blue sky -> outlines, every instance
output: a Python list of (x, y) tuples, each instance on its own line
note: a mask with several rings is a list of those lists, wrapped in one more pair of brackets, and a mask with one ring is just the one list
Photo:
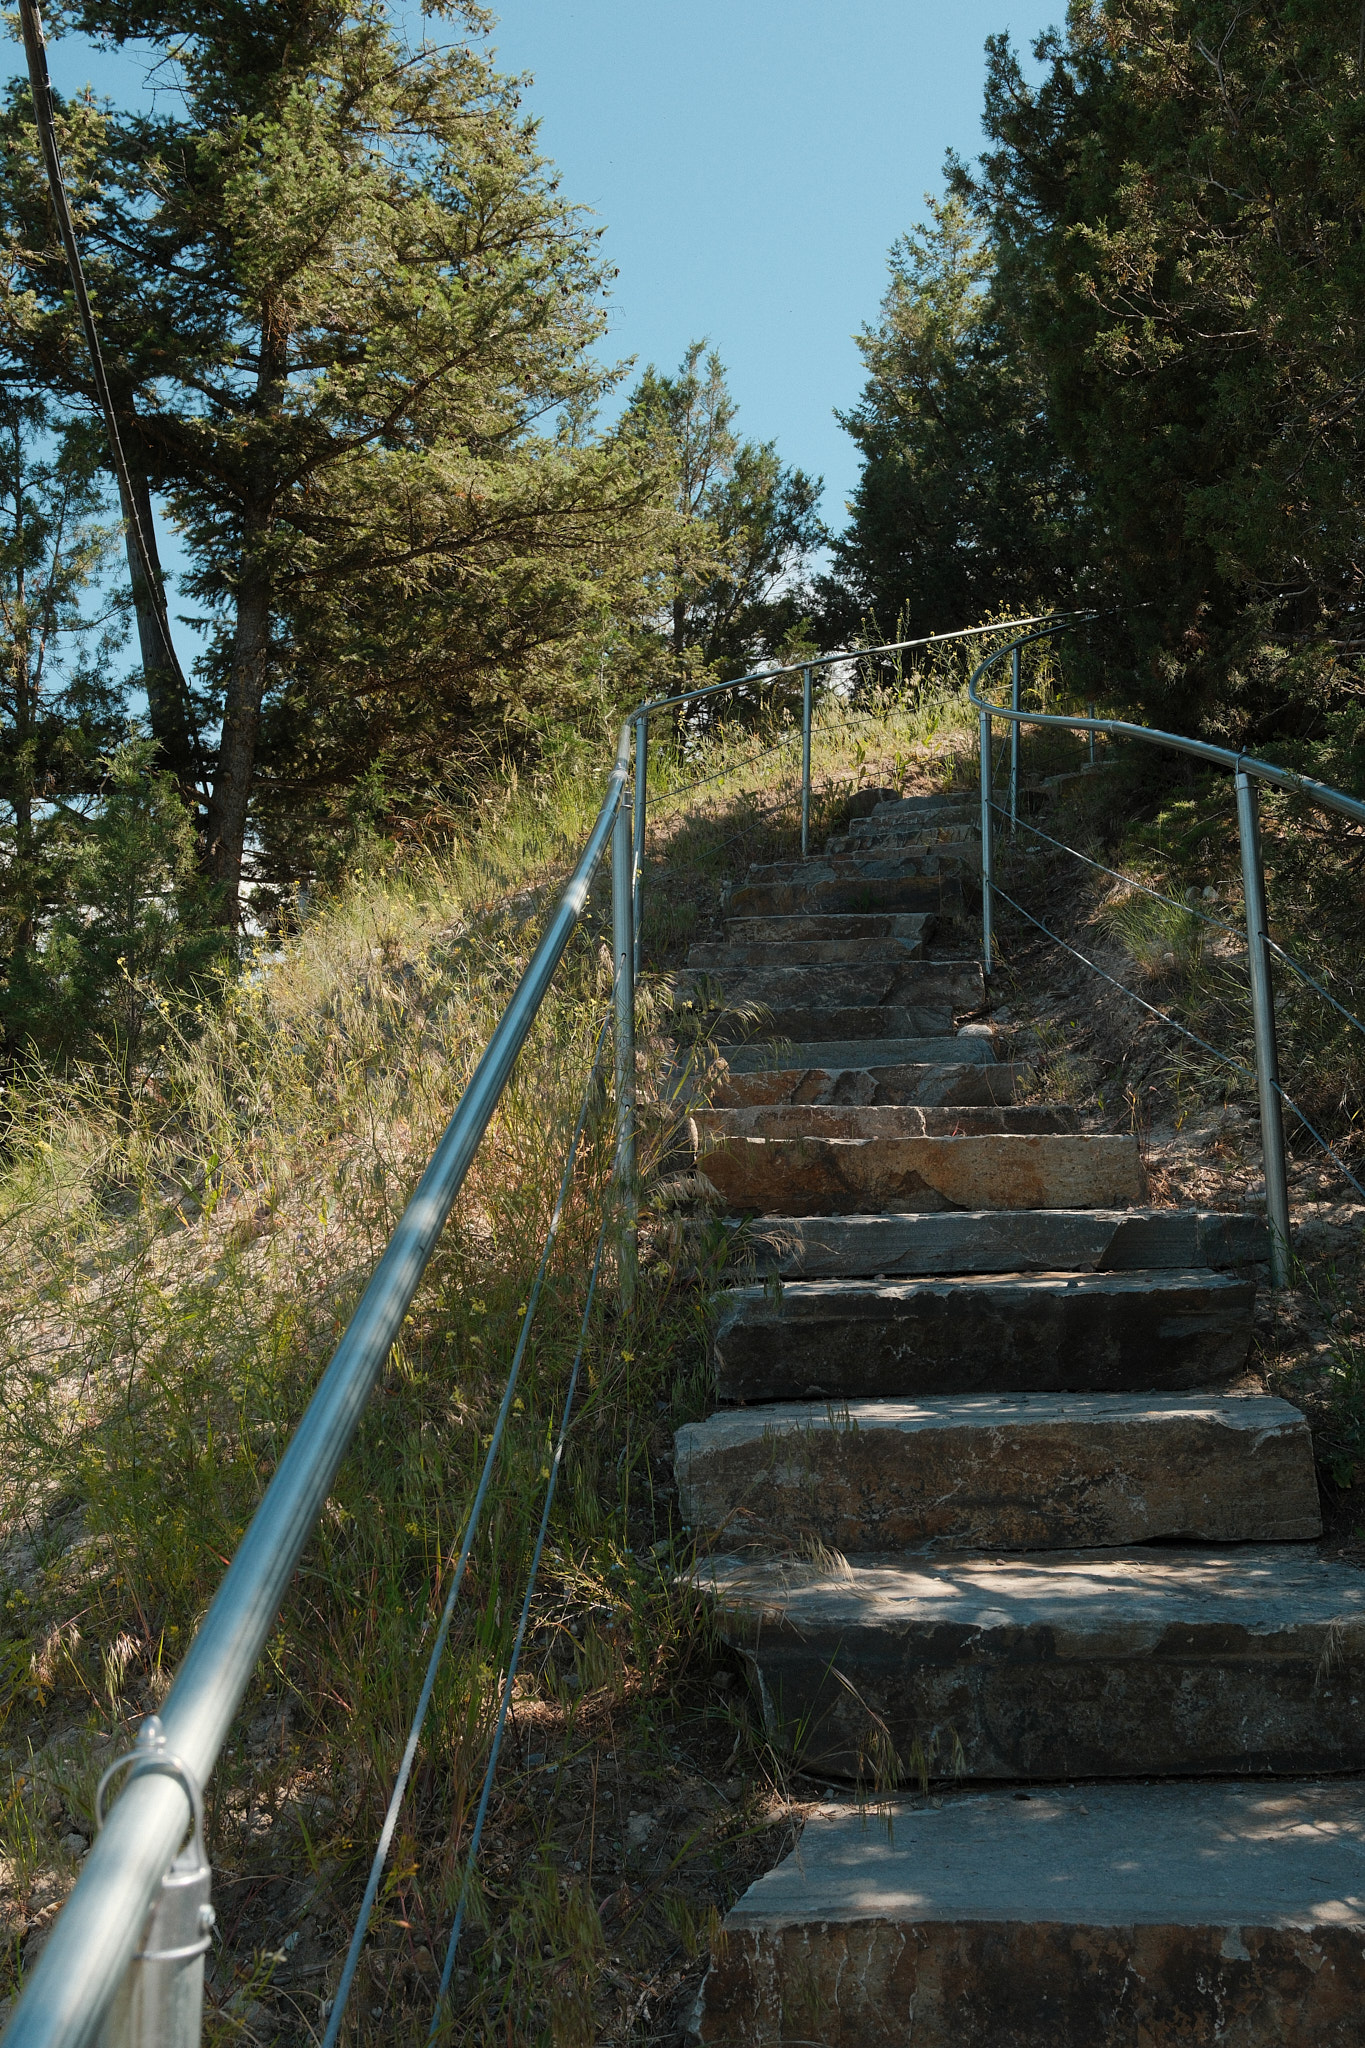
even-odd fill
[[(709, 336), (726, 364), (746, 435), (776, 440), (783, 458), (825, 479), (825, 518), (837, 528), (857, 472), (852, 445), (833, 416), (856, 401), (863, 380), (853, 333), (878, 312), (889, 244), (923, 215), (923, 193), (939, 189), (945, 150), (971, 157), (979, 149), (985, 37), (1006, 29), (1021, 49), (1064, 12), (1063, 0), (686, 0), (505, 0), (491, 38), (503, 70), (530, 73), (523, 105), (539, 119), (542, 150), (559, 166), (563, 196), (591, 209), (604, 231), (603, 249), (617, 269), (606, 354), (674, 368), (690, 338)], [(64, 92), (91, 81), (99, 92), (124, 102), (145, 97), (145, 68), (138, 54), (95, 52), (72, 36), (50, 50), (54, 83)], [(414, 0), (397, 0), (396, 10), (417, 35), (422, 17)], [(179, 555), (173, 534), (164, 535), (168, 566)]]

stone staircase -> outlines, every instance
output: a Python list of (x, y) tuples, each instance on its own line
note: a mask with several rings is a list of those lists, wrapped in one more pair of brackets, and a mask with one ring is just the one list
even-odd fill
[[(716, 1413), (677, 1433), (676, 1470), (684, 1516), (703, 1538), (701, 1575), (723, 1634), (747, 1664), (770, 1731), (804, 1772), (836, 1788), (790, 1857), (739, 1900), (711, 1963), (694, 2024), (707, 2048), (1160, 2048), (1365, 2041), (1365, 1800), (1350, 1781), (1304, 1782), (1357, 1770), (1365, 1753), (1365, 1577), (1314, 1548), (1321, 1524), (1308, 1425), (1289, 1403), (1234, 1388), (1246, 1365), (1264, 1226), (1254, 1216), (1151, 1208), (1136, 1138), (1089, 1130), (1069, 1108), (1013, 1104), (1018, 1070), (993, 1058), (980, 966), (924, 950), (980, 899), (974, 808), (942, 797), (881, 802), (816, 859), (757, 867), (731, 897), (725, 944), (694, 948), (683, 993), (694, 1008), (732, 1020), (725, 1078), (691, 1123), (698, 1167), (733, 1212), (737, 1282), (719, 1306)], [(743, 1037), (743, 1017), (761, 1014), (765, 1038)]]

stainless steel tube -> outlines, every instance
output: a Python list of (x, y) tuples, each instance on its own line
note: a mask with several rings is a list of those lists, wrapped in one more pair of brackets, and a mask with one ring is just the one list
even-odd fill
[(613, 960), (615, 984), (616, 1172), (620, 1217), (620, 1292), (623, 1306), (629, 1310), (634, 1298), (637, 1264), (638, 1199), (636, 1184), (635, 1128), (634, 953), (632, 870), (632, 831), (629, 804), (623, 801), (617, 813), (613, 838)]
[[(1012, 831), (1017, 827), (1021, 724), (1017, 718), (1010, 725), (1010, 759), (1009, 812)], [(1013, 709), (1017, 714), (1021, 707), (1021, 648), (1016, 644), (1012, 654), (1012, 671), (1011, 700)]]
[(1254, 782), (1245, 772), (1238, 772), (1235, 782), (1248, 947), (1248, 963), (1263, 1152), (1267, 1215), (1271, 1241), (1271, 1282), (1276, 1288), (1288, 1285), (1291, 1246), (1282, 1107), (1257, 792)]
[(633, 847), (633, 968), (636, 981), (640, 974), (644, 862), (647, 813), (648, 715), (643, 712), (634, 719), (635, 749), (635, 785)]
[[(432, 1157), (196, 1634), (160, 1714), (166, 1744), (201, 1785), (206, 1784), (370, 1393), (389, 1353), (459, 1189), (582, 910), (628, 785), (630, 729), (625, 726), (601, 811), (570, 882)], [(94, 2039), (132, 1957), (151, 1904), (185, 1833), (191, 1812), (186, 1792), (174, 1778), (148, 1773), (130, 1782), (98, 1834), (5, 2031), (5, 2048), (82, 2048)]]
[(803, 691), (802, 712), (803, 722), (802, 747), (801, 836), (801, 854), (803, 859), (809, 856), (811, 777), (812, 679), (811, 667), (806, 666), (803, 671)]
[[(1093, 723), (1088, 733), (1088, 756), (1089, 764), (1093, 765), (1096, 759), (1095, 742), (1095, 732)], [(1087, 718), (1093, 722), (1095, 713), (1095, 706), (1093, 702), (1088, 702), (1086, 708)]]
[(982, 922), (982, 970), (987, 978), (991, 975), (993, 963), (992, 927), (993, 847), (992, 786), (992, 744), (990, 714), (982, 710), (979, 717), (980, 770), (981, 792)]

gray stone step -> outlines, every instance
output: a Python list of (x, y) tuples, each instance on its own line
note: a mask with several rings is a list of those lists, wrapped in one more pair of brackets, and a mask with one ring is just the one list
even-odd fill
[(675, 1469), (684, 1520), (731, 1548), (747, 1540), (797, 1549), (810, 1539), (842, 1552), (933, 1549), (1048, 1550), (1130, 1545), (1177, 1537), (1207, 1543), (1310, 1540), (1322, 1534), (1311, 1435), (1304, 1414), (1283, 1400), (1262, 1396), (1042, 1395), (803, 1403), (724, 1411), (676, 1432)]
[(726, 920), (727, 941), (733, 945), (774, 945), (803, 941), (848, 943), (870, 939), (898, 940), (908, 944), (924, 943), (933, 935), (935, 919), (927, 913), (889, 913), (854, 915), (800, 913), (782, 916), (733, 916)]
[(1358, 1771), (1365, 1681), (1365, 1575), (1306, 1546), (1048, 1553), (1016, 1558), (711, 1559), (696, 1577), (713, 1599), (721, 1632), (751, 1661), (771, 1731), (813, 1772), (852, 1776), (910, 1777), (920, 1755), (934, 1774), (983, 1779), (1053, 1779)]
[(961, 861), (965, 869), (980, 872), (979, 832), (965, 826), (934, 828), (881, 830), (865, 825), (853, 828), (850, 833), (829, 838), (823, 851), (823, 859), (835, 862), (848, 859), (903, 862), (931, 853)]
[(692, 945), (687, 957), (686, 968), (724, 974), (763, 968), (828, 967), (856, 967), (869, 964), (903, 965), (922, 957), (923, 941), (894, 938), (844, 939), (797, 940), (731, 945), (708, 942)]
[(900, 1040), (873, 1038), (853, 1040), (790, 1041), (776, 1049), (764, 1042), (727, 1046), (724, 1057), (731, 1075), (803, 1068), (878, 1069), (888, 1066), (921, 1065), (993, 1064), (996, 1060), (991, 1036), (960, 1033), (925, 1037), (912, 1034)]
[(730, 1139), (709, 1147), (698, 1159), (699, 1168), (731, 1208), (765, 1214), (806, 1215), (992, 1209), (1112, 1208), (1142, 1203), (1148, 1190), (1136, 1139), (1128, 1136), (1009, 1136), (878, 1139)]
[[(951, 917), (962, 915), (969, 897), (956, 875), (836, 876), (827, 868), (802, 879), (740, 884), (731, 895), (729, 909), (737, 917), (811, 916), (832, 914), (921, 913)], [(979, 901), (979, 884), (972, 894), (972, 901)]]
[(730, 1137), (800, 1138), (885, 1138), (911, 1136), (947, 1136), (1018, 1132), (1074, 1133), (1079, 1127), (1079, 1113), (1067, 1105), (1033, 1104), (1020, 1106), (938, 1107), (915, 1105), (847, 1105), (802, 1103), (729, 1108), (715, 1105), (695, 1108), (691, 1117), (693, 1145), (702, 1147)]
[(1018, 1079), (1026, 1070), (1022, 1065), (1002, 1063), (931, 1064), (912, 1062), (893, 1066), (792, 1068), (745, 1073), (732, 1072), (712, 1085), (711, 1099), (714, 1106), (738, 1107), (777, 1102), (903, 1104), (982, 1106), (1012, 1101)]
[(1226, 1382), (1244, 1368), (1251, 1335), (1255, 1284), (1236, 1275), (1180, 1269), (1137, 1273), (967, 1275), (901, 1280), (820, 1280), (739, 1287), (722, 1294), (714, 1337), (719, 1399), (748, 1402), (983, 1393), (1185, 1391)]
[(732, 1907), (712, 1955), (693, 2026), (701, 2048), (792, 2048), (797, 2040), (818, 2040), (822, 2048), (1309, 2048), (1358, 2048), (1365, 1997), (1365, 1794), (1359, 1784), (1290, 1782), (1066, 1787), (1015, 1794), (958, 1792), (876, 1808), (833, 1802), (809, 1816), (798, 1845)]
[[(1255, 1215), (1172, 1209), (1166, 1210), (1051, 1210), (903, 1215), (763, 1217), (743, 1226), (744, 1253), (761, 1272), (777, 1272), (787, 1279), (1077, 1271), (1131, 1271), (1144, 1269), (1249, 1266), (1269, 1259), (1269, 1239), (1265, 1222)], [(1011, 1071), (1002, 1067), (975, 1071), (993, 1074)]]
[(676, 990), (693, 1001), (708, 1001), (717, 1008), (723, 1003), (760, 1003), (774, 1010), (831, 1010), (898, 1005), (932, 1009), (947, 1016), (979, 1010), (986, 999), (981, 964), (973, 960), (939, 962), (862, 959), (834, 964), (737, 965), (716, 970), (701, 962), (692, 963), (677, 977)]
[(947, 1037), (952, 1033), (955, 1014), (952, 1004), (914, 1001), (892, 1004), (823, 1004), (800, 1005), (764, 1001), (745, 984), (731, 992), (730, 1000), (737, 1008), (716, 1013), (707, 1006), (698, 1013), (717, 1017), (716, 1036), (722, 1041), (760, 1036), (805, 1044), (883, 1039), (900, 1041), (911, 1037)]
[(893, 846), (881, 850), (752, 864), (746, 874), (746, 884), (812, 883), (825, 880), (891, 879), (920, 876), (959, 875), (971, 867), (970, 849), (954, 847), (941, 851), (935, 847), (901, 850)]

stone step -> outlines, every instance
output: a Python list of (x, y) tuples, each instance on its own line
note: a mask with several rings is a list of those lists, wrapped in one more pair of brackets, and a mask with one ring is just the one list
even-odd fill
[(1067, 1105), (1041, 1104), (973, 1107), (902, 1105), (775, 1104), (733, 1108), (714, 1105), (695, 1108), (690, 1119), (693, 1146), (704, 1147), (730, 1137), (794, 1138), (885, 1138), (915, 1136), (971, 1136), (1016, 1132), (1073, 1133), (1079, 1128), (1079, 1112)]
[[(891, 913), (922, 913), (950, 917), (962, 916), (968, 897), (959, 877), (940, 875), (865, 876), (837, 877), (826, 867), (801, 880), (741, 884), (732, 893), (728, 909), (737, 917)], [(971, 900), (979, 901), (979, 885)]]
[[(775, 1272), (787, 1278), (841, 1278), (969, 1274), (1248, 1267), (1269, 1258), (1269, 1235), (1264, 1221), (1253, 1214), (1171, 1210), (1050, 1210), (900, 1215), (761, 1217), (741, 1227), (745, 1254), (760, 1272)], [(1012, 1070), (1002, 1067), (972, 1071), (993, 1077)]]
[(724, 1411), (676, 1432), (675, 1469), (684, 1521), (698, 1532), (716, 1532), (729, 1550), (748, 1540), (792, 1549), (819, 1543), (842, 1552), (930, 1549), (1051, 1550), (1131, 1545), (1175, 1537), (1210, 1543), (1308, 1541), (1322, 1534), (1311, 1434), (1305, 1416), (1286, 1401), (1264, 1396), (1069, 1394), (806, 1403)]
[[(760, 968), (833, 967), (857, 967), (870, 964), (900, 966), (922, 959), (923, 943), (921, 939), (875, 938), (867, 939), (845, 938), (820, 940), (792, 940), (734, 945), (705, 942), (691, 946), (687, 957), (686, 968), (724, 974)], [(758, 924), (769, 920), (751, 920)]]
[(993, 1065), (996, 1060), (991, 1035), (962, 1032), (928, 1037), (913, 1035), (900, 1039), (829, 1040), (783, 1043), (778, 1060), (773, 1047), (763, 1042), (727, 1046), (724, 1057), (731, 1075), (820, 1067), (858, 1070), (907, 1065)]
[(903, 961), (869, 959), (833, 964), (742, 965), (718, 971), (693, 963), (676, 978), (676, 991), (693, 1002), (762, 1004), (774, 1010), (876, 1008), (890, 1005), (933, 1009), (949, 1016), (979, 1010), (985, 1001), (984, 977), (979, 961)]
[(823, 850), (823, 859), (834, 863), (849, 859), (872, 859), (901, 862), (934, 853), (960, 860), (967, 869), (980, 871), (979, 832), (965, 826), (903, 830), (878, 830), (867, 825), (828, 839)]
[(800, 913), (773, 917), (731, 916), (726, 921), (727, 941), (733, 945), (779, 945), (802, 941), (847, 943), (880, 939), (920, 945), (933, 936), (935, 919), (927, 913), (889, 913), (855, 915), (813, 914)]
[(711, 1102), (718, 1107), (741, 1107), (771, 1103), (813, 1103), (922, 1104), (926, 1106), (981, 1106), (1012, 1101), (1018, 1079), (1027, 1071), (1022, 1065), (1003, 1063), (984, 1064), (961, 1062), (951, 1064), (903, 1063), (895, 1066), (794, 1068), (744, 1073), (733, 1072), (711, 1086)]
[(1243, 1369), (1250, 1343), (1255, 1283), (1237, 1276), (1193, 1268), (1134, 1273), (967, 1275), (898, 1280), (816, 1280), (732, 1288), (721, 1296), (714, 1341), (718, 1398), (747, 1402), (986, 1393), (1184, 1391), (1226, 1382)]
[(1292, 1782), (1063, 1787), (1017, 1794), (950, 1792), (930, 1801), (829, 1804), (809, 1815), (797, 1846), (732, 1907), (712, 1954), (693, 2025), (699, 2048), (787, 2048), (809, 2039), (829, 2048), (1306, 2048), (1358, 2048), (1365, 1997), (1365, 1795), (1360, 1784)]
[(1143, 1203), (1148, 1189), (1136, 1138), (1122, 1135), (1006, 1135), (1002, 1136), (881, 1139), (731, 1139), (709, 1147), (698, 1159), (699, 1168), (731, 1208), (766, 1214), (805, 1215), (993, 1209), (1113, 1208)]
[(1361, 1700), (1365, 1697), (1365, 1574), (1303, 1546), (1043, 1553), (1017, 1558), (711, 1558), (695, 1577), (713, 1601), (722, 1635), (751, 1662), (772, 1735), (794, 1749), (803, 1767), (818, 1775), (907, 1778), (921, 1757), (932, 1774), (1013, 1780), (1334, 1772), (1360, 1769)]
[(968, 820), (979, 816), (979, 800), (974, 794), (938, 792), (922, 796), (885, 798), (864, 814), (875, 821), (890, 823), (930, 819), (941, 820), (959, 813)]
[(954, 848), (941, 852), (937, 849), (873, 851), (752, 864), (746, 874), (746, 884), (810, 883), (827, 880), (890, 879), (920, 876), (959, 875), (970, 866), (970, 849)]
[(805, 1044), (881, 1038), (900, 1041), (910, 1037), (947, 1038), (953, 1031), (955, 1009), (950, 1003), (907, 1001), (891, 1004), (800, 1005), (763, 1001), (747, 983), (731, 992), (732, 1008), (718, 1011), (693, 1005), (694, 1014), (716, 1017), (715, 1036), (723, 1043), (757, 1036)]

